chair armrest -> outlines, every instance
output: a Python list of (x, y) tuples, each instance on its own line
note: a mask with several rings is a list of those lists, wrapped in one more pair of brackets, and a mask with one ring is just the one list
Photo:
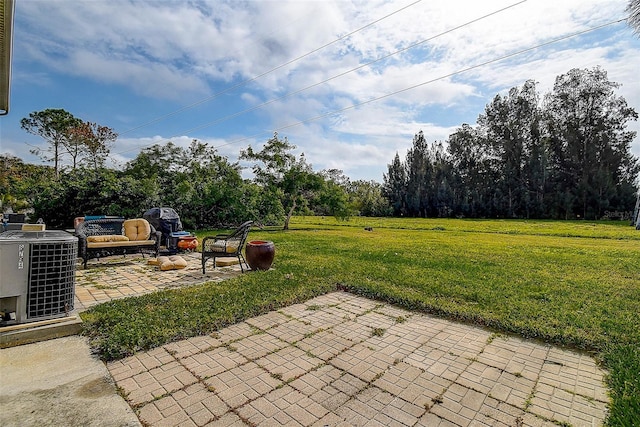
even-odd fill
[(82, 258), (84, 259), (87, 252), (87, 236), (84, 230), (76, 230), (76, 236), (78, 239), (78, 257)]
[(212, 240), (215, 242), (221, 240), (225, 240), (231, 235), (225, 234), (217, 234), (219, 235), (212, 236), (208, 236), (203, 239), (202, 242), (203, 248), (205, 244), (205, 242)]
[(154, 226), (150, 224), (150, 234), (149, 239), (151, 240), (155, 240), (156, 242), (160, 242), (160, 241), (162, 234), (160, 231), (156, 230)]
[(75, 229), (75, 234), (79, 239), (83, 239), (86, 240), (87, 236), (87, 234), (85, 228), (80, 225)]
[(78, 236), (79, 241), (84, 241), (86, 244), (86, 242), (88, 235), (86, 227), (84, 227), (83, 222), (76, 227), (74, 234), (77, 238)]

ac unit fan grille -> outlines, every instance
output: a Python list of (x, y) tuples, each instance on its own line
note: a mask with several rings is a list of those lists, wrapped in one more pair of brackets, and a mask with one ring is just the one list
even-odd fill
[(73, 309), (74, 303), (75, 275), (77, 252), (77, 244), (73, 242), (57, 242), (55, 243), (35, 243), (31, 245), (27, 313), (28, 318), (48, 317), (66, 314)]

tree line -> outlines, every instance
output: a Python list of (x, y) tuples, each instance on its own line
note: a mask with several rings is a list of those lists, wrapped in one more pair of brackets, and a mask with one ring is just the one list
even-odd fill
[(534, 81), (530, 80), (503, 95), (497, 94), (479, 116), (476, 125), (462, 124), (446, 141), (429, 144), (422, 132), (416, 134), (403, 162), (397, 153), (384, 176), (383, 193), (392, 206), (393, 214), (418, 217), (447, 216), (507, 218), (600, 219), (606, 211), (632, 211), (636, 198), (636, 185), (640, 164), (629, 149), (636, 133), (627, 129), (628, 122), (638, 118), (637, 112), (627, 104), (626, 100), (615, 92), (619, 84), (609, 81), (605, 71), (597, 67), (592, 69), (574, 69), (557, 77), (552, 90), (541, 98)]
[[(283, 225), (287, 229), (291, 215), (329, 215), (344, 219), (352, 215), (384, 216), (390, 213), (380, 184), (373, 181), (351, 181), (339, 170), (314, 171), (302, 155), (294, 155), (295, 146), (276, 134), (258, 151), (249, 146), (239, 157), (253, 163), (254, 179), (243, 179), (239, 162), (231, 162), (206, 143), (194, 139), (186, 149), (171, 143), (147, 147), (121, 169), (104, 167), (104, 161), (109, 152), (108, 143), (102, 146), (103, 157), (92, 157), (85, 147), (78, 146), (79, 158), (95, 160), (67, 163), (73, 156), (68, 152), (69, 138), (75, 138), (75, 126), (66, 129), (54, 120), (42, 122), (47, 124), (32, 128), (35, 134), (41, 128), (50, 143), (45, 156), (54, 166), (26, 164), (20, 158), (0, 154), (0, 208), (28, 212), (32, 219), (42, 218), (49, 228), (71, 228), (74, 217), (89, 215), (114, 215), (129, 218), (140, 217), (149, 208), (167, 206), (177, 210), (186, 229), (200, 229), (232, 226), (249, 219), (265, 225)], [(53, 115), (67, 119), (68, 115), (55, 111)], [(31, 113), (37, 117), (47, 116), (50, 112)]]
[(422, 131), (416, 134), (404, 160), (396, 153), (381, 184), (374, 181), (352, 181), (338, 169), (315, 171), (302, 154), (295, 156), (295, 146), (276, 133), (258, 150), (250, 146), (240, 152), (240, 159), (250, 163), (254, 178), (243, 179), (241, 165), (218, 154), (215, 148), (195, 139), (186, 149), (170, 143), (148, 147), (118, 170), (104, 165), (117, 134), (111, 128), (78, 119), (64, 110), (50, 109), (32, 113), (20, 123), (25, 131), (41, 136), (47, 143), (45, 148), (33, 151), (53, 166), (25, 164), (21, 159), (0, 154), (0, 209), (28, 212), (33, 219), (42, 218), (50, 228), (69, 228), (76, 216), (108, 214), (136, 218), (152, 207), (173, 206), (188, 229), (214, 228), (233, 225), (249, 219), (266, 225), (283, 224), (286, 229), (293, 214), (334, 216), (344, 219), (354, 215), (432, 217), (598, 219), (607, 211), (632, 211), (640, 162), (629, 151), (635, 133), (627, 130), (627, 123), (639, 116), (615, 91), (619, 85), (608, 80), (606, 72), (599, 68), (581, 70), (575, 69), (557, 78), (552, 91), (541, 97), (533, 80), (494, 97), (474, 125), (462, 124), (446, 141), (428, 143)]

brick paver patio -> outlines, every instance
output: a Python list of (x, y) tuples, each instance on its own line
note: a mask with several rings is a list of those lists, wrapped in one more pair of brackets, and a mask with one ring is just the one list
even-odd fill
[[(245, 321), (212, 334), (176, 342), (108, 364), (108, 370), (145, 426), (546, 426), (600, 426), (605, 419), (608, 397), (603, 381), (605, 373), (589, 355), (412, 312), (343, 292), (335, 292)], [(80, 311), (97, 303), (171, 287), (194, 285), (213, 280), (223, 280), (241, 273), (238, 265), (208, 270), (206, 276), (201, 272), (198, 254), (186, 254), (189, 265), (186, 269), (162, 272), (138, 259), (112, 259), (78, 270), (76, 289), (76, 309)]]
[(188, 266), (184, 269), (165, 271), (159, 271), (158, 266), (146, 264), (149, 258), (144, 259), (139, 255), (115, 256), (99, 259), (90, 260), (87, 269), (83, 269), (80, 262), (76, 273), (76, 288), (74, 306), (76, 311), (82, 311), (96, 304), (103, 303), (115, 299), (144, 294), (167, 288), (188, 286), (211, 281), (221, 281), (242, 273), (238, 264), (214, 268), (210, 260), (204, 275), (200, 263), (200, 253), (180, 253), (188, 262)]
[(586, 355), (458, 324), (426, 315), (400, 310), (343, 292), (337, 292), (252, 319), (209, 336), (192, 338), (108, 364), (109, 371), (145, 426), (261, 425), (328, 426), (552, 426), (558, 425), (589, 426), (601, 425), (606, 415), (607, 397), (603, 382), (604, 372)]

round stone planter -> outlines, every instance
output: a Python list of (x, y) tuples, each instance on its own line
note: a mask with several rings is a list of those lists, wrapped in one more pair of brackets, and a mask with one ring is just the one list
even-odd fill
[(273, 262), (275, 254), (275, 246), (273, 242), (269, 241), (255, 240), (257, 241), (249, 241), (246, 245), (245, 252), (246, 260), (252, 271), (253, 270), (269, 270)]

